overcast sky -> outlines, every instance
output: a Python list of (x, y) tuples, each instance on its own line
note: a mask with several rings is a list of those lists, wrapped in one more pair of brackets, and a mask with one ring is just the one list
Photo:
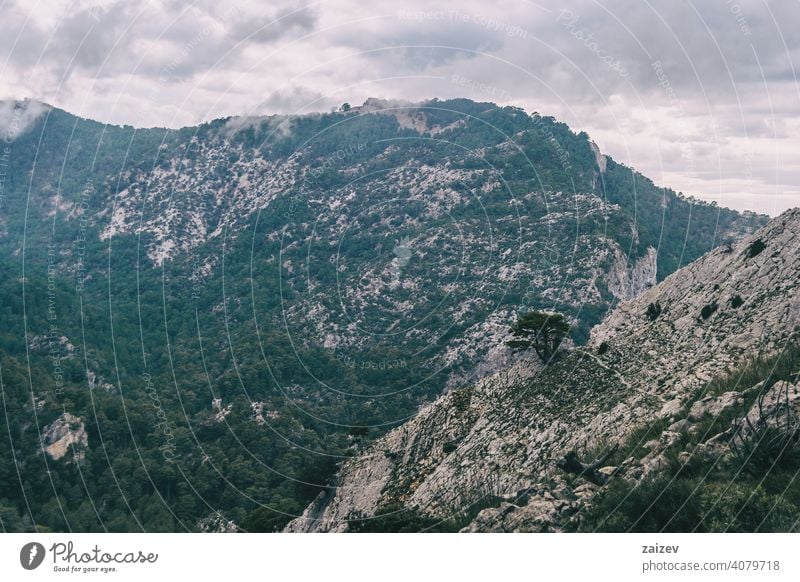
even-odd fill
[(346, 101), (356, 105), (371, 97), (417, 100), (460, 96), (518, 106), (563, 120), (576, 130), (586, 130), (604, 152), (652, 177), (656, 183), (730, 207), (775, 213), (800, 204), (800, 89), (800, 1), (720, 0), (709, 2), (622, 0), (548, 2), (465, 0), (455, 2), (334, 0), (317, 2), (218, 0), (180, 2), (171, 0), (65, 1), (0, 1), (0, 98), (36, 98), (85, 117), (118, 124), (179, 127), (226, 115), (325, 111)]

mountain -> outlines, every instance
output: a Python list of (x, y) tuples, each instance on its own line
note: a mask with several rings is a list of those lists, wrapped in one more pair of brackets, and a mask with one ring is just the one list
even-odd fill
[(524, 362), (464, 389), (448, 393), (423, 409), (414, 419), (377, 440), (362, 454), (344, 463), (332, 488), (320, 494), (301, 517), (288, 524), (288, 531), (403, 531), (463, 529), (467, 531), (790, 531), (798, 529), (800, 488), (795, 478), (800, 465), (800, 343), (800, 208), (788, 211), (739, 243), (719, 247), (635, 299), (623, 303), (595, 328), (587, 345), (567, 350), (558, 361), (543, 368)]
[(33, 101), (0, 103), (0, 128), (6, 141), (0, 157), (0, 299), (0, 371), (8, 417), (9, 447), (0, 448), (0, 514), (12, 530), (111, 531), (281, 528), (323, 490), (339, 465), (445, 392), (455, 394), (521, 360), (504, 345), (509, 325), (520, 311), (543, 309), (562, 312), (572, 324), (571, 344), (581, 346), (612, 305), (638, 295), (713, 248), (731, 244), (765, 223), (766, 217), (724, 209), (681, 196), (601, 154), (585, 133), (575, 133), (551, 117), (462, 99), (411, 104), (370, 99), (362, 105), (324, 114), (226, 118), (179, 130), (109, 126)]

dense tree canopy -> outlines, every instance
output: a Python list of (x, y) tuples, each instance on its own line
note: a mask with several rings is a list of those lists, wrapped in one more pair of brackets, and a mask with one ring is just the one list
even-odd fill
[(533, 311), (519, 316), (509, 330), (514, 339), (505, 342), (509, 347), (519, 350), (527, 350), (532, 348), (543, 362), (547, 363), (551, 360), (570, 331), (570, 325), (562, 314)]

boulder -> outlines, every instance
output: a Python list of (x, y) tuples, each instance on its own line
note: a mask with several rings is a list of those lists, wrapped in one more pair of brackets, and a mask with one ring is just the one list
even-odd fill
[(707, 416), (717, 416), (723, 412), (733, 407), (742, 405), (744, 401), (741, 392), (730, 391), (718, 396), (708, 396), (693, 403), (689, 411), (688, 420), (693, 421), (698, 421)]

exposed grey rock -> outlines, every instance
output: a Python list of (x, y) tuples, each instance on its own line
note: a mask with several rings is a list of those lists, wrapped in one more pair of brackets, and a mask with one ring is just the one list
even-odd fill
[(65, 412), (52, 423), (44, 427), (42, 433), (43, 444), (46, 452), (53, 460), (63, 459), (71, 450), (72, 454), (71, 460), (79, 461), (83, 460), (88, 443), (88, 438), (83, 419)]
[(614, 248), (614, 262), (606, 277), (606, 281), (609, 289), (614, 296), (620, 299), (626, 300), (634, 298), (655, 285), (657, 280), (657, 249), (648, 246), (646, 253), (631, 264), (628, 257), (618, 248)]
[(688, 418), (691, 421), (698, 421), (707, 416), (717, 416), (721, 413), (733, 407), (742, 405), (744, 401), (741, 392), (730, 391), (715, 397), (709, 396), (697, 401), (693, 403), (689, 411)]
[(726, 432), (716, 434), (704, 442), (699, 444), (694, 450), (694, 454), (699, 456), (707, 461), (714, 461), (720, 457), (730, 453), (731, 452), (730, 443), (732, 435), (732, 431), (724, 431)]
[(667, 467), (669, 463), (665, 454), (662, 451), (661, 453), (649, 455), (642, 459), (641, 464), (642, 469), (639, 479), (647, 479), (651, 477)]
[(606, 466), (599, 469), (598, 468), (598, 472), (606, 476), (606, 477), (610, 477), (617, 473), (619, 469), (619, 467), (611, 466)]
[(197, 525), (200, 532), (205, 533), (235, 533), (239, 532), (239, 528), (235, 522), (226, 518), (219, 512), (215, 512), (207, 517), (200, 520)]
[(603, 173), (606, 171), (607, 163), (607, 159), (605, 155), (601, 152), (599, 148), (594, 141), (591, 141), (590, 144), (594, 153), (597, 165), (600, 172)]
[[(525, 505), (507, 502), (482, 511), (466, 531), (539, 531), (556, 528), (562, 515), (559, 503), (567, 500), (552, 493), (551, 500), (535, 485), (559, 475), (555, 463), (569, 451), (577, 451), (587, 463), (636, 429), (660, 418), (680, 420), (682, 410), (709, 381), (758, 354), (771, 354), (782, 348), (800, 324), (800, 295), (796, 291), (800, 274), (800, 210), (788, 211), (730, 250), (717, 249), (636, 298), (622, 304), (594, 329), (586, 349), (576, 349), (545, 369), (525, 370), (522, 362), (509, 370), (484, 379), (471, 388), (449, 393), (423, 409), (415, 418), (377, 441), (362, 454), (343, 463), (335, 489), (315, 502), (302, 517), (289, 524), (290, 531), (344, 531), (353, 515), (369, 516), (390, 504), (400, 504), (430, 517), (448, 517), (479, 500), (494, 497), (511, 501), (521, 491), (533, 491)], [(684, 425), (651, 436), (650, 451), (641, 462), (625, 462), (624, 479), (650, 478), (667, 465), (667, 451), (681, 444)], [(740, 402), (741, 393), (730, 393), (692, 405), (694, 419), (726, 410)], [(797, 387), (777, 387), (763, 400), (762, 409), (777, 411), (787, 389), (794, 407)], [(588, 502), (597, 486), (584, 482), (571, 492), (580, 503)], [(769, 250), (749, 258), (748, 245), (760, 237)], [(664, 312), (654, 321), (647, 317), (647, 305), (659, 301)], [(728, 298), (736, 294), (749, 299), (737, 310), (728, 307)], [(720, 307), (708, 318), (701, 317), (702, 308), (714, 300)], [(706, 445), (706, 453), (725, 442), (724, 434)], [(600, 357), (594, 355), (602, 342), (612, 346)]]
[(772, 427), (783, 428), (794, 419), (800, 418), (800, 384), (793, 384), (783, 381), (779, 381), (763, 394), (750, 409), (742, 423), (742, 430), (746, 432), (750, 426), (756, 426), (762, 423)]
[(538, 495), (530, 499), (527, 503), (521, 507), (504, 501), (499, 507), (486, 509), (480, 512), (469, 526), (461, 531), (468, 532), (500, 532), (504, 533), (517, 532), (549, 532), (560, 531), (560, 524), (567, 509), (572, 508), (574, 504)]
[(213, 420), (218, 423), (223, 422), (228, 415), (232, 412), (233, 406), (232, 404), (227, 405), (223, 406), (221, 398), (213, 398), (212, 402)]
[(680, 432), (688, 429), (691, 427), (691, 423), (686, 419), (680, 419), (669, 426), (667, 430), (674, 432)]
[(664, 404), (658, 414), (657, 413), (658, 418), (674, 418), (678, 415), (682, 408), (684, 404), (683, 400), (680, 398), (675, 398), (670, 400)]

